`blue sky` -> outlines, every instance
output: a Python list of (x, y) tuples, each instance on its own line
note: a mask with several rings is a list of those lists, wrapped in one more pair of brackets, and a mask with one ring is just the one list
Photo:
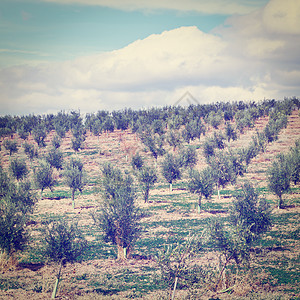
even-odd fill
[(194, 11), (159, 10), (147, 11), (140, 10), (129, 11), (97, 5), (69, 4), (52, 3), (46, 2), (4, 0), (0, 3), (1, 23), (1, 32), (0, 49), (4, 50), (1, 56), (0, 66), (15, 64), (27, 59), (32, 60), (35, 56), (42, 60), (57, 60), (70, 59), (78, 56), (101, 51), (108, 51), (121, 48), (139, 39), (143, 39), (152, 34), (156, 34), (183, 26), (196, 26), (204, 32), (208, 32), (225, 21), (228, 15), (222, 14), (216, 14), (210, 15)]
[(127, 107), (137, 108), (164, 105), (171, 105), (188, 90), (201, 104), (215, 101), (256, 100), (299, 96), (300, 76), (300, 61), (299, 57), (300, 37), (300, 0), (210, 0), (109, 0), (0, 0), (0, 114), (19, 114), (56, 112), (62, 110), (79, 109), (84, 112), (92, 112), (101, 109), (121, 109)]

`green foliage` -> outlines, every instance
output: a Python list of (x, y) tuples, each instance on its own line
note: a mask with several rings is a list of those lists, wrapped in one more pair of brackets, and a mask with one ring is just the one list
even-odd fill
[(201, 286), (206, 282), (207, 278), (208, 272), (203, 269), (198, 265), (193, 262), (193, 258), (198, 254), (201, 247), (200, 240), (194, 237), (188, 237), (188, 238), (177, 243), (172, 245), (165, 246), (162, 250), (158, 251), (158, 255), (156, 255), (156, 262), (158, 263), (160, 274), (160, 280), (170, 289), (175, 285), (173, 292), (176, 288), (180, 289), (184, 289), (189, 288), (196, 285)]
[(181, 173), (180, 169), (181, 165), (180, 160), (172, 154), (170, 154), (168, 153), (162, 163), (162, 174), (166, 180), (171, 186), (172, 182), (181, 178)]
[(84, 145), (83, 144), (85, 140), (86, 139), (82, 136), (77, 136), (79, 137), (72, 138), (71, 143), (72, 141), (72, 149), (77, 152), (80, 150), (78, 149), (83, 149)]
[(173, 147), (173, 151), (175, 151), (177, 147), (181, 145), (182, 141), (181, 140), (180, 134), (174, 130), (170, 130), (167, 135), (166, 140), (168, 144), (172, 147)]
[(230, 140), (234, 140), (233, 141), (237, 140), (237, 134), (235, 130), (231, 124), (230, 122), (226, 122), (225, 131), (225, 135), (228, 142), (230, 142)]
[(135, 171), (136, 168), (138, 171), (139, 169), (140, 171), (144, 164), (144, 162), (142, 158), (138, 152), (134, 155), (133, 156), (131, 162), (132, 167)]
[(234, 165), (233, 161), (229, 155), (219, 151), (213, 156), (209, 158), (209, 166), (210, 164), (212, 171), (213, 169), (213, 175), (217, 183), (218, 187), (222, 186), (224, 188), (228, 183), (234, 184), (236, 181), (237, 176), (236, 172), (236, 168)]
[(208, 139), (206, 139), (203, 145), (203, 154), (206, 159), (210, 159), (208, 158), (212, 156), (215, 154), (215, 145), (213, 141), (214, 140)]
[(179, 158), (180, 166), (186, 168), (192, 168), (196, 165), (197, 161), (197, 154), (195, 148), (189, 146), (189, 147), (182, 148), (179, 153)]
[(74, 199), (76, 190), (78, 190), (82, 193), (84, 187), (86, 183), (86, 176), (83, 168), (83, 164), (80, 160), (75, 158), (71, 158), (69, 162), (67, 162), (64, 169), (65, 169), (63, 174), (65, 181), (66, 185), (71, 189), (72, 193), (73, 209), (74, 207)]
[(250, 258), (250, 250), (253, 245), (254, 241), (258, 240), (264, 232), (265, 233), (271, 227), (270, 208), (264, 200), (259, 201), (257, 192), (255, 190), (248, 182), (242, 187), (242, 191), (237, 193), (236, 197), (230, 210), (229, 225), (225, 226), (221, 222), (220, 218), (213, 218), (209, 221), (206, 232), (207, 234), (207, 245), (220, 252), (220, 256), (219, 277), (216, 283), (215, 290), (217, 290), (222, 279), (223, 274), (231, 261), (235, 262), (237, 266), (244, 262), (248, 262)]
[(28, 212), (33, 212), (33, 207), (36, 201), (35, 195), (31, 192), (31, 184), (27, 181), (16, 184), (12, 182), (5, 172), (3, 170), (0, 166), (0, 193), (1, 201), (5, 201), (12, 202), (16, 207), (20, 211), (24, 214)]
[(113, 132), (115, 128), (114, 123), (111, 117), (107, 116), (104, 121), (103, 126), (103, 130), (105, 130), (107, 132)]
[(38, 157), (38, 151), (36, 150), (35, 149), (33, 144), (30, 144), (25, 142), (23, 145), (25, 154), (26, 154), (29, 159), (32, 160), (36, 157)]
[(289, 154), (287, 158), (289, 166), (291, 173), (291, 181), (296, 185), (300, 180), (300, 140), (298, 140), (295, 145), (295, 147), (292, 147)]
[(87, 246), (87, 243), (82, 233), (78, 228), (77, 224), (73, 223), (68, 224), (65, 220), (61, 220), (57, 221), (53, 221), (47, 222), (43, 232), (44, 234), (44, 238), (45, 250), (44, 255), (54, 262), (61, 262), (65, 263), (68, 262), (72, 263), (82, 256)]
[(0, 249), (9, 255), (16, 251), (23, 249), (28, 239), (28, 235), (26, 231), (26, 222), (28, 218), (28, 214), (32, 212), (36, 199), (31, 190), (30, 184), (28, 182), (20, 183), (16, 185), (12, 182), (0, 166), (0, 233), (1, 231), (0, 240)]
[(225, 141), (225, 139), (222, 133), (220, 132), (216, 133), (215, 131), (214, 134), (214, 135), (212, 140), (215, 148), (222, 149), (226, 148), (225, 147), (224, 139)]
[(44, 189), (49, 188), (52, 192), (53, 188), (53, 187), (56, 182), (53, 177), (53, 171), (50, 164), (44, 161), (40, 161), (39, 165), (34, 171), (34, 179), (36, 187), (41, 190), (42, 193)]
[(156, 170), (150, 167), (146, 166), (145, 166), (141, 168), (140, 168), (138, 173), (137, 176), (139, 182), (142, 189), (145, 203), (148, 201), (149, 194), (150, 188), (155, 184), (153, 183), (157, 182), (157, 177)]
[(208, 116), (207, 119), (207, 121), (213, 128), (218, 129), (218, 128), (220, 125), (223, 119), (223, 118), (220, 112), (217, 113), (213, 111), (211, 111)]
[(47, 154), (45, 158), (45, 159), (50, 165), (58, 170), (62, 169), (63, 167), (64, 158), (63, 160), (63, 154), (59, 149), (55, 148), (51, 148)]
[(153, 134), (152, 132), (145, 132), (140, 135), (141, 140), (144, 144), (149, 150), (154, 158), (157, 159), (159, 155), (160, 156), (164, 155), (165, 151), (163, 147), (163, 141), (161, 137)]
[(9, 151), (9, 152), (10, 157), (13, 153), (17, 153), (18, 152), (18, 148), (17, 141), (6, 139), (5, 141), (4, 139), (3, 145), (5, 148), (5, 149)]
[(160, 135), (160, 136), (164, 134), (165, 132), (164, 128), (164, 124), (162, 120), (158, 119), (157, 119), (155, 120), (154, 120), (151, 126), (154, 133), (156, 133)]
[(188, 143), (189, 143), (195, 139), (198, 138), (200, 139), (201, 134), (205, 134), (205, 128), (203, 124), (201, 123), (201, 119), (198, 118), (190, 121), (186, 124), (184, 129), (182, 131), (182, 138)]
[(52, 146), (56, 149), (57, 149), (61, 146), (62, 140), (62, 139), (59, 135), (55, 135), (52, 140)]
[(245, 239), (246, 243), (249, 244), (253, 243), (260, 235), (264, 233), (271, 228), (271, 208), (264, 199), (259, 199), (259, 194), (249, 182), (246, 182), (242, 187), (235, 195), (235, 199), (233, 200), (229, 218), (232, 225), (238, 228), (242, 231), (243, 239)]
[(34, 139), (37, 143), (39, 147), (44, 147), (46, 146), (45, 141), (45, 139), (47, 135), (46, 128), (44, 124), (40, 124), (36, 126), (33, 131), (33, 135)]
[(22, 180), (29, 172), (27, 168), (26, 161), (18, 158), (14, 158), (16, 159), (11, 160), (10, 164), (9, 169), (13, 177), (17, 179), (18, 180)]
[(102, 188), (103, 200), (100, 204), (100, 208), (98, 212), (93, 215), (94, 220), (104, 232), (104, 241), (117, 245), (118, 251), (118, 259), (126, 259), (123, 249), (125, 248), (128, 256), (129, 257), (134, 244), (139, 235), (140, 229), (138, 222), (139, 218), (139, 214), (134, 202), (136, 198), (133, 182), (131, 177), (127, 175), (123, 175), (119, 168), (115, 168), (109, 163), (102, 168)]
[(28, 237), (27, 233), (25, 229), (26, 225), (26, 219), (24, 214), (21, 214), (15, 204), (10, 201), (1, 199), (0, 204), (0, 233), (1, 231), (0, 240), (0, 249), (5, 252), (9, 255), (13, 252), (23, 250), (26, 243), (27, 243)]
[(26, 140), (28, 138), (29, 132), (25, 130), (24, 125), (23, 123), (18, 129), (18, 134), (21, 139)]
[(268, 178), (268, 186), (271, 192), (275, 193), (279, 198), (278, 207), (278, 208), (282, 208), (283, 204), (282, 195), (290, 190), (291, 171), (290, 166), (287, 159), (286, 158), (283, 154), (281, 154), (277, 156), (277, 160), (275, 160), (269, 168), (267, 172)]
[(189, 179), (187, 184), (189, 192), (198, 194), (199, 200), (198, 204), (199, 208), (200, 211), (201, 209), (201, 200), (203, 195), (206, 199), (209, 199), (212, 195), (214, 191), (215, 181), (214, 177), (212, 176), (213, 172), (210, 168), (209, 166), (208, 168), (207, 168), (200, 172), (197, 170), (191, 170), (189, 173)]
[(92, 123), (91, 128), (92, 133), (96, 136), (99, 136), (102, 132), (102, 125), (100, 120), (98, 119), (97, 119)]

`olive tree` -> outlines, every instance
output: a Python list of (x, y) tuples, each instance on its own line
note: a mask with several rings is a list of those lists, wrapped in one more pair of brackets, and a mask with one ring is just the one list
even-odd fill
[(18, 158), (14, 158), (16, 159), (11, 160), (9, 167), (9, 169), (13, 177), (17, 179), (18, 181), (23, 179), (29, 172), (27, 168), (26, 161)]
[(157, 177), (156, 170), (153, 168), (146, 166), (145, 166), (140, 169), (139, 170), (137, 176), (139, 182), (143, 193), (145, 203), (149, 202), (148, 201), (149, 194), (150, 188), (155, 184), (153, 183), (157, 182)]
[(73, 223), (69, 224), (64, 220), (60, 220), (58, 221), (51, 221), (47, 223), (43, 230), (44, 243), (45, 247), (44, 254), (48, 259), (58, 264), (59, 269), (56, 280), (53, 290), (51, 298), (55, 298), (57, 293), (58, 286), (61, 275), (62, 266), (67, 263), (72, 263), (78, 260), (82, 255), (85, 249), (86, 249), (87, 243), (82, 233), (78, 228), (77, 224)]
[(26, 224), (36, 202), (36, 198), (31, 189), (31, 185), (27, 182), (16, 184), (11, 181), (5, 171), (0, 166), (0, 244), (0, 253), (13, 260), (17, 252), (23, 250), (28, 240), (28, 233), (26, 229)]
[(103, 238), (105, 242), (109, 242), (117, 246), (117, 258), (123, 260), (130, 257), (134, 244), (138, 237), (140, 232), (139, 221), (139, 212), (135, 205), (136, 196), (132, 178), (128, 175), (124, 175), (121, 170), (109, 164), (103, 166), (102, 171), (102, 201), (100, 202), (99, 209), (93, 216), (95, 223), (103, 230), (104, 234)]
[[(250, 260), (250, 251), (256, 241), (266, 232), (272, 227), (271, 216), (271, 211), (270, 207), (264, 199), (260, 199), (258, 194), (251, 184), (245, 183), (242, 187), (241, 191), (236, 191), (235, 199), (230, 209), (229, 221), (228, 225), (222, 224), (221, 218), (212, 218), (208, 224), (206, 232), (207, 234), (207, 245), (220, 253), (219, 258), (219, 265), (217, 268), (219, 273), (214, 290), (217, 291), (221, 283), (224, 279), (225, 272), (230, 263), (233, 262), (239, 270), (241, 264)], [(233, 270), (232, 267), (230, 273), (233, 274)]]
[(34, 139), (37, 143), (39, 147), (44, 147), (46, 146), (45, 141), (45, 137), (46, 139), (47, 133), (46, 128), (44, 124), (38, 124), (33, 130), (33, 135)]
[(224, 187), (229, 183), (233, 184), (237, 181), (236, 180), (238, 174), (236, 172), (237, 170), (233, 160), (231, 159), (231, 155), (220, 151), (215, 154), (215, 155), (210, 157), (208, 162), (213, 172), (213, 174), (217, 187), (219, 200), (220, 198), (220, 187)]
[(38, 157), (38, 152), (35, 148), (33, 144), (30, 144), (25, 142), (23, 145), (24, 151), (27, 156), (30, 160), (31, 161), (36, 157)]
[(9, 152), (10, 157), (13, 153), (17, 153), (18, 151), (18, 146), (16, 141), (6, 139), (5, 141), (4, 139), (3, 145), (5, 148), (5, 149), (9, 151)]
[(188, 146), (189, 147), (182, 148), (180, 149), (179, 154), (179, 160), (181, 167), (186, 168), (192, 168), (196, 165), (197, 161), (197, 154), (195, 148)]
[(58, 170), (64, 169), (63, 168), (63, 164), (64, 160), (63, 157), (63, 153), (58, 149), (53, 147), (53, 148), (50, 149), (46, 156), (46, 160), (50, 165)]
[(198, 213), (202, 212), (201, 211), (201, 200), (204, 195), (205, 199), (209, 199), (212, 195), (214, 191), (215, 182), (212, 169), (209, 167), (200, 172), (197, 170), (193, 169), (189, 172), (188, 189), (191, 193), (196, 193), (198, 196)]
[(133, 156), (131, 162), (132, 168), (135, 170), (141, 170), (144, 165), (144, 162), (140, 154), (138, 152), (134, 155)]
[(75, 207), (75, 193), (77, 190), (81, 192), (82, 193), (84, 187), (86, 182), (86, 176), (83, 168), (83, 164), (80, 160), (75, 158), (71, 158), (70, 161), (65, 164), (65, 166), (63, 176), (64, 176), (66, 185), (71, 188), (72, 194), (72, 204), (73, 210)]
[(271, 192), (275, 193), (278, 197), (279, 198), (278, 205), (278, 209), (284, 208), (283, 207), (283, 201), (282, 197), (284, 193), (288, 192), (290, 189), (291, 172), (289, 163), (285, 156), (281, 153), (277, 158), (272, 164), (267, 171), (268, 181), (268, 186)]
[(165, 158), (162, 162), (162, 174), (166, 180), (170, 185), (170, 192), (172, 192), (172, 186), (173, 182), (181, 178), (181, 172), (180, 167), (181, 169), (181, 163), (179, 159), (175, 156), (172, 154), (167, 154)]
[(37, 188), (41, 190), (41, 197), (44, 190), (44, 189), (49, 188), (51, 191), (52, 193), (53, 189), (53, 185), (54, 186), (56, 182), (53, 177), (53, 171), (50, 164), (49, 163), (45, 161), (41, 161), (36, 169), (34, 169), (34, 181)]

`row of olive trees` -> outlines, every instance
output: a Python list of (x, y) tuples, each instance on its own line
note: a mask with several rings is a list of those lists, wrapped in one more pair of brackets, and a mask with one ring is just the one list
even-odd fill
[[(278, 106), (285, 109), (292, 105), (299, 107), (299, 100), (295, 98), (280, 101), (270, 100), (264, 100), (259, 103), (251, 102), (247, 103), (242, 101), (238, 102), (219, 102), (211, 104), (191, 105), (187, 108), (183, 107), (169, 107), (145, 109), (136, 111), (129, 109), (125, 109), (121, 111), (114, 111), (110, 113), (107, 111), (99, 111), (95, 114), (86, 114), (80, 121), (82, 126), (97, 135), (104, 131), (114, 131), (114, 129), (119, 129), (124, 130), (130, 128), (135, 132), (140, 129), (145, 125), (154, 126), (157, 131), (162, 131), (163, 128), (176, 129), (185, 124), (186, 128), (183, 137), (187, 142), (201, 131), (201, 127), (197, 127), (197, 123), (202, 117), (203, 121), (217, 129), (221, 122), (236, 120), (238, 130), (242, 132), (244, 127), (251, 127), (254, 123), (255, 119), (268, 114)], [(29, 134), (33, 134), (38, 144), (43, 147), (45, 137), (50, 130), (55, 130), (60, 137), (64, 138), (67, 131), (74, 129), (77, 124), (79, 112), (73, 111), (69, 113), (63, 111), (56, 114), (39, 115), (15, 116), (6, 116), (0, 117), (0, 136), (8, 136), (17, 133), (25, 140)]]

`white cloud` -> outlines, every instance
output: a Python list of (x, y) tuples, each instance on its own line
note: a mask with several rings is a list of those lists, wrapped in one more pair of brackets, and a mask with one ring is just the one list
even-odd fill
[(264, 0), (254, 0), (250, 1), (246, 0), (209, 0), (211, 1), (203, 0), (163, 0), (165, 1), (157, 0), (151, 0), (153, 1), (145, 0), (97, 0), (43, 0), (47, 2), (53, 2), (63, 4), (73, 4), (96, 5), (114, 8), (129, 11), (137, 10), (144, 11), (153, 11), (163, 9), (182, 11), (195, 11), (207, 14), (245, 14), (260, 8), (262, 4), (267, 2)]
[(290, 0), (286, 1), (278, 0), (273, 0), (268, 3), (264, 11), (263, 16), (263, 23), (268, 31), (272, 33), (279, 34), (300, 34), (300, 4), (299, 0)]
[[(266, 15), (274, 15), (273, 8), (278, 0), (271, 0), (265, 8), (245, 16), (233, 17), (228, 20), (229, 26), (218, 29), (215, 34), (207, 34), (194, 27), (183, 27), (150, 36), (143, 40), (138, 40), (122, 49), (60, 63), (53, 63), (6, 68), (0, 71), (1, 113), (18, 113), (47, 112), (80, 108), (82, 112), (89, 112), (101, 109), (120, 109), (126, 107), (140, 108), (155, 105), (172, 105), (188, 90), (202, 103), (217, 101), (250, 100), (260, 100), (264, 98), (280, 98), (292, 96), (300, 96), (300, 64), (299, 57), (300, 35), (286, 23), (282, 23), (282, 30), (275, 35), (271, 20), (265, 18)], [(284, 7), (281, 15), (293, 16), (297, 8), (290, 11)], [(286, 0), (287, 6), (292, 8), (293, 0)]]

